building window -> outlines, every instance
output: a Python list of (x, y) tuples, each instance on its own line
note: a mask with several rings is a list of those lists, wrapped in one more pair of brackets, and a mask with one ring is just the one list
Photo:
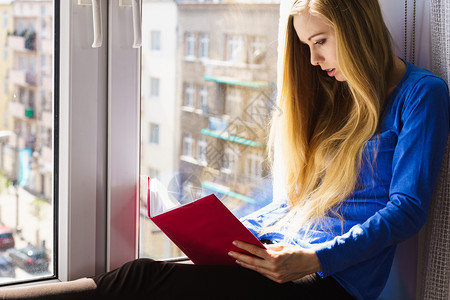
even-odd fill
[(208, 99), (208, 88), (204, 86), (202, 88), (201, 86), (199, 93), (200, 103), (201, 109), (203, 113), (207, 113), (209, 112)]
[(151, 51), (161, 51), (161, 35), (160, 31), (151, 31), (150, 36), (151, 34)]
[(249, 55), (249, 63), (254, 64), (261, 64), (264, 60), (266, 43), (264, 37), (258, 36), (254, 36), (250, 38)]
[(151, 88), (150, 94), (151, 98), (159, 98), (160, 92), (160, 79), (158, 78), (152, 77), (150, 80), (151, 86), (150, 84)]
[(196, 40), (195, 39), (195, 34), (191, 33), (186, 33), (185, 38), (185, 57), (189, 59), (191, 59), (195, 58), (195, 44)]
[(229, 147), (225, 149), (223, 159), (223, 168), (226, 170), (232, 171), (234, 167), (236, 161), (238, 157), (237, 154), (236, 149)]
[(233, 62), (243, 62), (245, 61), (244, 40), (243, 36), (235, 36), (231, 35), (233, 36), (228, 36), (227, 43), (227, 60)]
[(199, 51), (199, 57), (202, 59), (208, 58), (209, 54), (209, 38), (207, 34), (201, 34), (200, 38)]
[(249, 153), (246, 158), (245, 171), (245, 173), (248, 177), (253, 178), (261, 178), (262, 176), (262, 171), (263, 157), (254, 153)]
[(231, 87), (227, 87), (226, 98), (226, 112), (230, 117), (234, 118), (238, 117), (242, 115), (242, 98), (243, 98), (241, 89), (234, 87), (229, 86)]
[(154, 123), (150, 123), (149, 130), (150, 130), (149, 137), (149, 143), (152, 144), (159, 144), (159, 125)]
[(194, 99), (195, 89), (193, 84), (185, 84), (184, 106), (189, 107), (194, 107)]
[(8, 26), (8, 13), (9, 12), (5, 11), (3, 13), (3, 23), (5, 28), (9, 27)]
[(8, 50), (5, 46), (4, 51), (4, 60), (6, 61), (8, 58)]
[(206, 154), (207, 148), (207, 141), (203, 138), (199, 140), (198, 139), (197, 148), (197, 152), (198, 150), (197, 156), (198, 162), (201, 164), (206, 165), (207, 163), (207, 158)]
[(192, 134), (188, 133), (183, 135), (183, 156), (190, 157), (194, 156), (193, 155), (192, 153), (193, 141)]
[(7, 94), (9, 93), (9, 84), (8, 79), (6, 76), (4, 79), (4, 93)]

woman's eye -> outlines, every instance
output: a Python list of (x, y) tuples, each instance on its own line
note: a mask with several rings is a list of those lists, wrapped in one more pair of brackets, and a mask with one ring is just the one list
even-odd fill
[(323, 45), (324, 44), (326, 40), (325, 39), (321, 39), (323, 40), (320, 40), (314, 43), (316, 45)]

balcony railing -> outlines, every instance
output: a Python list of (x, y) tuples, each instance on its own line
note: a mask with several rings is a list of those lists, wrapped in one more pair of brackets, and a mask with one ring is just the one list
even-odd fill
[(11, 69), (13, 70), (9, 70), (9, 80), (11, 83), (25, 86), (28, 85), (36, 85), (36, 74), (34, 73), (22, 71), (23, 70)]
[(11, 116), (18, 118), (34, 118), (35, 116), (35, 112), (34, 108), (29, 107), (25, 107), (25, 105), (21, 103), (17, 102), (9, 102), (8, 107), (8, 111)]
[(8, 47), (12, 50), (19, 51), (35, 51), (36, 49), (36, 36), (35, 32), (29, 33), (24, 32), (20, 34), (14, 33), (9, 35), (7, 39), (8, 43)]
[(244, 64), (246, 63), (237, 64), (226, 61), (212, 60), (208, 60), (204, 62), (205, 68), (205, 80), (214, 81), (221, 83), (237, 85), (243, 85), (249, 87), (264, 87), (273, 85), (269, 72), (266, 66), (262, 65)]

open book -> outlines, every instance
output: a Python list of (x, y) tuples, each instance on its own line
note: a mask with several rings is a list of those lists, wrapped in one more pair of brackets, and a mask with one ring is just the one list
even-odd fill
[(148, 179), (148, 213), (149, 217), (189, 258), (194, 264), (215, 265), (236, 265), (235, 260), (227, 254), (230, 251), (237, 251), (245, 253), (245, 251), (232, 245), (232, 241), (238, 240), (253, 244), (258, 246), (264, 248), (263, 244), (240, 222), (214, 194), (209, 195), (184, 205), (180, 204), (175, 197), (171, 196), (162, 184), (156, 179)]

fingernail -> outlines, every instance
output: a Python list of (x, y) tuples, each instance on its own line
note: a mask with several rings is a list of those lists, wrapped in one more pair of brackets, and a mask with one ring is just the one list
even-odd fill
[(234, 241), (231, 243), (235, 246), (237, 246), (238, 243), (235, 241)]
[(235, 262), (240, 265), (241, 264), (239, 260), (236, 260)]
[(233, 253), (232, 252), (228, 252), (229, 257), (230, 256), (233, 256)]

